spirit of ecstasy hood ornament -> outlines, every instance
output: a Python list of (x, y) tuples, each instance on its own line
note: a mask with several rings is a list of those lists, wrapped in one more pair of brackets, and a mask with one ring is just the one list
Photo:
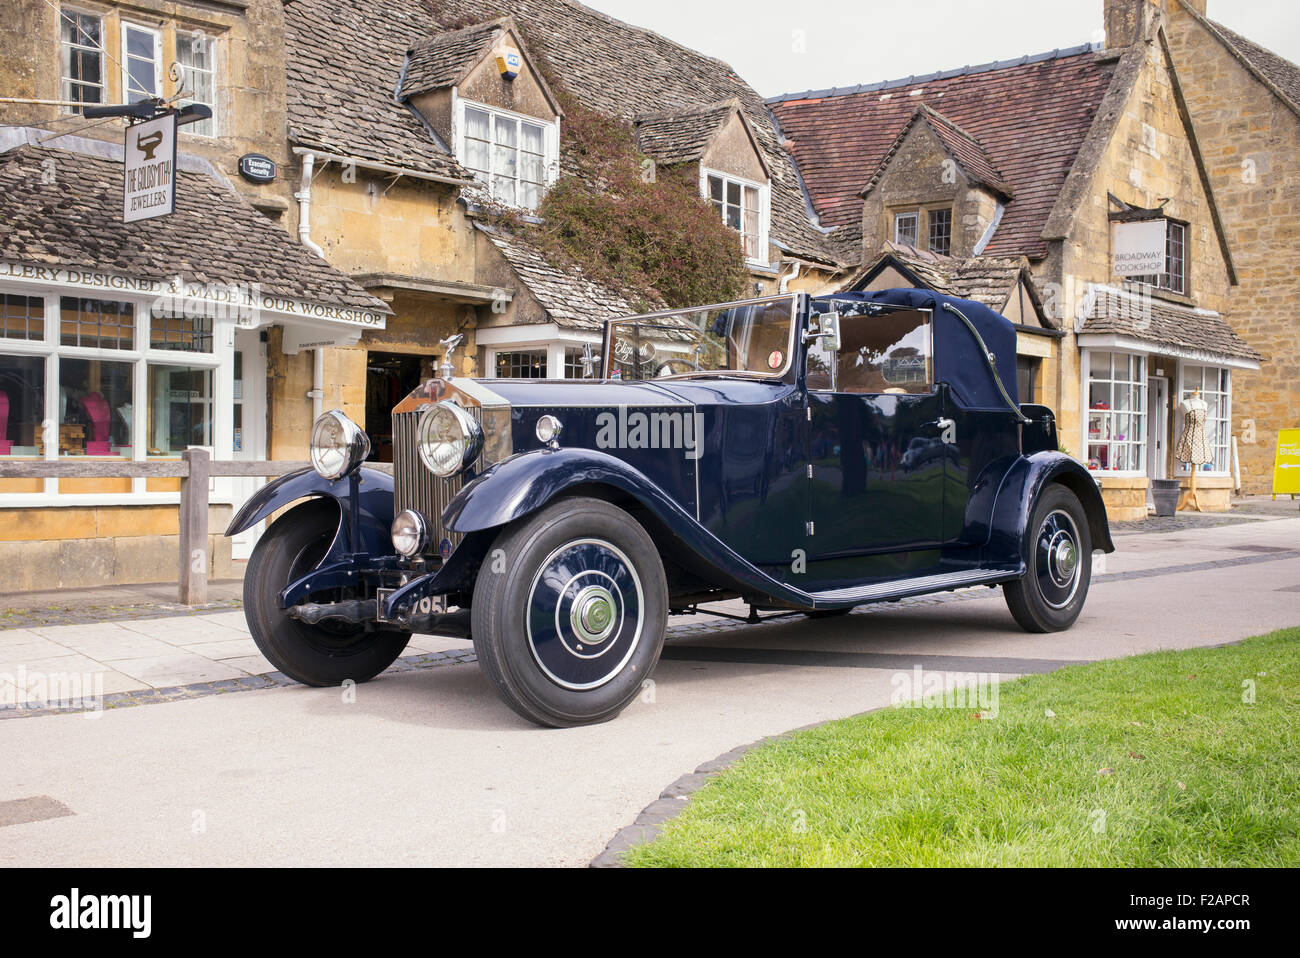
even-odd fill
[(449, 380), (454, 376), (455, 370), (452, 360), (453, 352), (464, 340), (464, 334), (457, 334), (439, 341), (439, 345), (444, 348), (444, 356), (438, 368), (440, 379)]

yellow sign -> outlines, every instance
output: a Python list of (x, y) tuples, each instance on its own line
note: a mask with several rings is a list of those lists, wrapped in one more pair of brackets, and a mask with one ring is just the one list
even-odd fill
[(1273, 478), (1273, 495), (1289, 494), (1294, 495), (1300, 494), (1300, 428), (1279, 430)]

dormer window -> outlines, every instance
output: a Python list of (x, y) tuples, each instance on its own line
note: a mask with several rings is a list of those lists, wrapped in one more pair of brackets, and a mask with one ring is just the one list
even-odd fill
[(898, 245), (916, 248), (918, 239), (919, 213), (915, 211), (898, 213), (894, 217), (894, 243)]
[(461, 100), (461, 117), (457, 127), (459, 132), (458, 159), (484, 186), (492, 200), (504, 205), (532, 210), (537, 208), (557, 166), (558, 131), (555, 124)]
[(702, 170), (702, 194), (715, 207), (725, 224), (740, 232), (745, 258), (752, 263), (764, 262), (766, 258), (768, 223), (767, 185), (749, 181), (714, 171)]

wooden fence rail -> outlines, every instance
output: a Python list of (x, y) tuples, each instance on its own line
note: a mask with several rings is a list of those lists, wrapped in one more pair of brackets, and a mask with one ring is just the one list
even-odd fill
[[(209, 479), (221, 477), (274, 477), (311, 467), (307, 462), (288, 460), (256, 461), (213, 461), (207, 449), (195, 448), (184, 451), (179, 460), (132, 461), (128, 460), (100, 460), (83, 457), (53, 461), (24, 460), (0, 461), (0, 478), (180, 478), (178, 583), (180, 603), (190, 605), (204, 604), (207, 599)], [(392, 466), (384, 464), (369, 464), (387, 471)]]

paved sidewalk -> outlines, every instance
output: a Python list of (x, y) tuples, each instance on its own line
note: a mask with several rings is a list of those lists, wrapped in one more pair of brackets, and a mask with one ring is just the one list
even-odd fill
[[(28, 699), (26, 708), (17, 706), (16, 676), (77, 676), (93, 687), (95, 707), (114, 708), (182, 699), (195, 696), (295, 684), (261, 655), (250, 634), (238, 598), (240, 582), (215, 584), (211, 608), (196, 610), (162, 600), (170, 586), (147, 586), (87, 591), (70, 598), (65, 609), (36, 600), (25, 613), (14, 611), (0, 622), (0, 707), (0, 718), (29, 716), (49, 712), (39, 697)], [(1118, 552), (1097, 559), (1096, 583), (1163, 574), (1172, 569), (1195, 571), (1238, 566), (1300, 554), (1300, 518), (1200, 523), (1195, 519), (1170, 528), (1149, 520), (1152, 534), (1117, 536)], [(472, 647), (464, 640), (416, 634), (391, 671), (397, 672), (474, 661)], [(688, 640), (695, 634), (713, 634), (744, 627), (743, 623), (700, 614), (670, 617), (670, 640)], [(857, 616), (887, 610), (987, 598), (986, 586), (859, 608)], [(67, 617), (68, 624), (35, 624), (15, 629), (4, 624), (24, 616), (35, 620), (56, 612)], [(708, 608), (743, 616), (748, 607), (738, 601), (711, 604)]]

